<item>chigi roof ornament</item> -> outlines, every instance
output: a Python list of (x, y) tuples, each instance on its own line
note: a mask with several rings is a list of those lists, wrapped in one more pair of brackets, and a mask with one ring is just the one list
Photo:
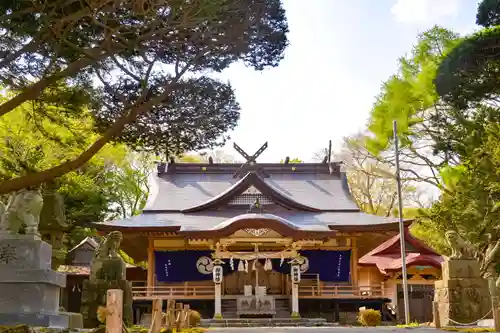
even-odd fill
[(269, 177), (262, 168), (263, 167), (256, 166), (256, 160), (268, 147), (268, 143), (266, 142), (252, 155), (247, 154), (244, 150), (235, 143), (233, 143), (234, 149), (242, 156), (246, 159), (246, 162), (234, 173), (233, 178), (241, 177), (244, 170), (258, 172), (265, 178)]

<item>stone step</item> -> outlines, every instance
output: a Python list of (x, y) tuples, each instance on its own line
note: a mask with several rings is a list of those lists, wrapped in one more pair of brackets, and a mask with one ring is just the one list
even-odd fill
[(306, 318), (302, 319), (280, 318), (276, 318), (274, 319), (234, 319), (212, 320), (202, 320), (202, 325), (206, 327), (272, 327), (301, 326), (310, 327), (319, 326), (323, 326), (327, 325), (326, 320), (322, 318), (314, 319), (310, 319)]

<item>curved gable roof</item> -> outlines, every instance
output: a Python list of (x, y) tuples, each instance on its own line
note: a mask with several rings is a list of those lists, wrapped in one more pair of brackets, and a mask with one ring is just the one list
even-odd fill
[(205, 202), (195, 206), (182, 210), (182, 212), (187, 213), (196, 212), (213, 208), (226, 204), (236, 196), (241, 194), (250, 187), (253, 186), (259, 190), (263, 194), (269, 197), (277, 203), (289, 208), (294, 208), (303, 211), (316, 212), (320, 211), (320, 209), (305, 205), (296, 201), (292, 198), (278, 189), (270, 183), (261, 178), (256, 172), (249, 172), (249, 173), (225, 191)]
[[(241, 164), (193, 164), (177, 163), (167, 172), (160, 172), (156, 175), (151, 175), (151, 192), (143, 212), (163, 213), (168, 212), (181, 212), (210, 201), (228, 191), (242, 179), (232, 177), (234, 173)], [(259, 164), (267, 174), (267, 178), (260, 177), (267, 185), (286, 198), (304, 206), (327, 212), (360, 212), (359, 208), (351, 196), (345, 173), (341, 172), (336, 167), (329, 170), (328, 164), (311, 163), (309, 164)]]

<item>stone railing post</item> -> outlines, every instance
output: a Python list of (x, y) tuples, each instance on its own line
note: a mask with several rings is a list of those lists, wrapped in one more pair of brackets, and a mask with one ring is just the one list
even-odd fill
[(106, 333), (122, 333), (123, 329), (123, 317), (122, 313), (123, 307), (123, 291), (120, 289), (111, 289), (107, 291), (107, 300), (106, 306), (107, 310), (106, 321)]
[(433, 320), (434, 326), (436, 329), (440, 329), (441, 327), (441, 323), (439, 315), (439, 303), (435, 301), (434, 300), (432, 304), (433, 316)]
[(492, 312), (495, 332), (500, 332), (500, 308), (499, 310), (500, 302), (500, 298), (494, 294), (491, 297)]

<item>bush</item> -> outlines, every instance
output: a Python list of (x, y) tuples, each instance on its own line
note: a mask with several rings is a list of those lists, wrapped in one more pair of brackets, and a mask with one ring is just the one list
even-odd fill
[(189, 320), (189, 324), (192, 326), (197, 326), (200, 324), (201, 320), (201, 316), (199, 312), (195, 310), (191, 310), (190, 313)]
[(371, 309), (367, 309), (359, 311), (358, 321), (361, 325), (366, 326), (374, 327), (380, 325), (381, 321), (381, 312), (377, 310)]

